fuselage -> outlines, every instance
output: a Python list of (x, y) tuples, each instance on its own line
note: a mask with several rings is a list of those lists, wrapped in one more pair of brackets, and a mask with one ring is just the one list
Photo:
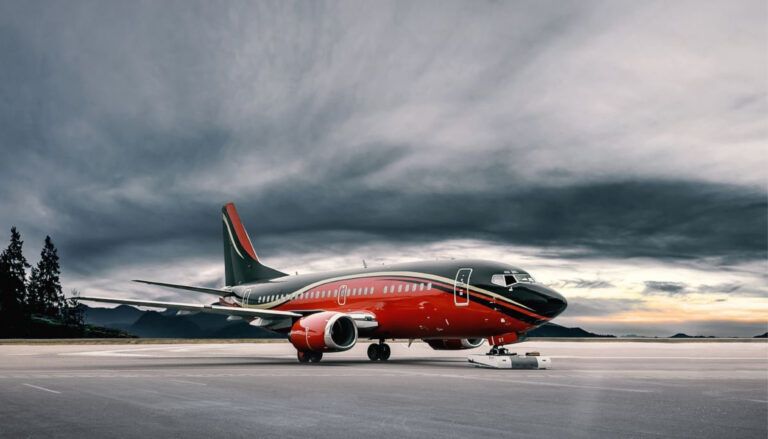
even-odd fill
[(378, 267), (281, 277), (262, 282), (231, 286), (233, 295), (222, 299), (222, 303), (248, 308), (269, 309), (307, 313), (318, 311), (335, 311), (347, 313), (365, 312), (373, 315), (377, 324), (363, 335), (372, 338), (482, 338), (511, 333), (521, 334), (550, 320), (562, 312), (567, 306), (566, 300), (555, 291), (537, 283), (522, 269), (506, 264), (481, 260), (452, 260), (407, 263)]

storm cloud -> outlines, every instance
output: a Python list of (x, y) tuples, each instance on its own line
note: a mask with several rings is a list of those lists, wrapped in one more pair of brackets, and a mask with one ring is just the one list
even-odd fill
[(645, 281), (646, 288), (646, 292), (654, 294), (659, 294), (677, 295), (684, 294), (686, 291), (687, 285), (681, 282), (650, 281)]
[[(221, 250), (218, 208), (227, 201), (235, 201), (261, 253), (293, 261), (306, 254), (354, 253), (367, 246), (424, 246), (454, 240), (531, 248), (558, 260), (647, 258), (662, 263), (703, 263), (717, 271), (767, 259), (768, 197), (765, 185), (766, 153), (766, 5), (762, 2), (618, 2), (295, 2), (0, 2), (0, 239), (16, 224), (33, 248), (49, 233), (60, 248), (67, 275), (92, 286), (130, 266), (137, 271), (162, 266), (218, 262)], [(616, 282), (575, 281), (565, 287), (609, 290)], [(649, 293), (668, 292), (658, 285), (646, 287)], [(213, 284), (217, 275), (200, 280)]]

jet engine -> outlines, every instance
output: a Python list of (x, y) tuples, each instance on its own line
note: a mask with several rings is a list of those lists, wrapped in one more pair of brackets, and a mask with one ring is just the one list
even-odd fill
[(352, 318), (344, 313), (326, 311), (303, 317), (292, 325), (289, 335), (289, 339), (299, 352), (339, 352), (348, 350), (354, 346), (358, 337), (357, 328)]
[(425, 340), (429, 346), (436, 350), (459, 350), (476, 348), (482, 345), (485, 340), (482, 338), (472, 338), (468, 339), (433, 339)]

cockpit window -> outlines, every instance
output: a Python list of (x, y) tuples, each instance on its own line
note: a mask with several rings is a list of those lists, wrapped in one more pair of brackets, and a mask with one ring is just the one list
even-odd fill
[(519, 274), (515, 274), (515, 277), (518, 282), (531, 283), (535, 283), (535, 280), (529, 274), (525, 273), (517, 273)]
[(522, 282), (527, 283), (535, 283), (535, 281), (529, 274), (525, 273), (517, 273), (515, 274), (497, 274), (493, 275), (491, 279), (491, 283), (501, 286), (506, 287), (510, 286), (516, 283)]

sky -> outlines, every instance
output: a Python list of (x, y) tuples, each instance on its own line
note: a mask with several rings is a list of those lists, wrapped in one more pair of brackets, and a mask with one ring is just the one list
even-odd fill
[(262, 259), (270, 266), (292, 273), (429, 259), (484, 258), (518, 265), (568, 298), (569, 308), (554, 322), (611, 334), (753, 336), (768, 329), (768, 10), (764, 1), (609, 1), (224, 2), (0, 1), (0, 245), (5, 246), (13, 224), (23, 233), (27, 257), (34, 262), (47, 233), (60, 250), (64, 290), (93, 295), (200, 301), (210, 300), (131, 283), (134, 278), (207, 286), (223, 285), (220, 207), (234, 200)]

